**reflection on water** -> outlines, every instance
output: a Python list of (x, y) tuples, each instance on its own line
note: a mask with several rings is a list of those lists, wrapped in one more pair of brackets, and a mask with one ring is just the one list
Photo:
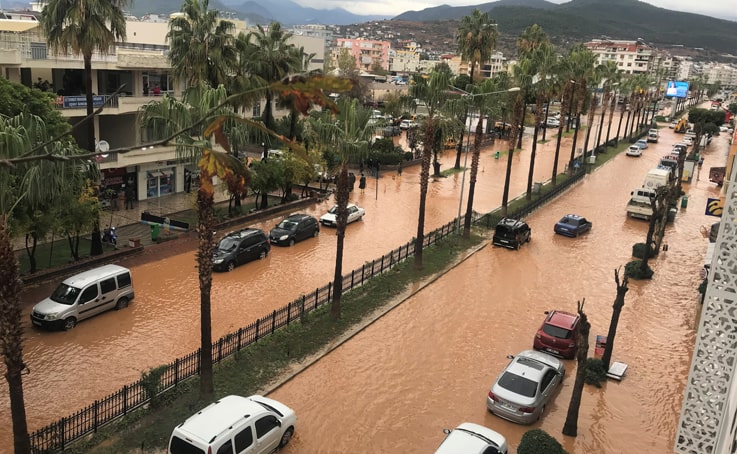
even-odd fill
[[(619, 157), (552, 204), (529, 217), (533, 240), (517, 252), (487, 247), (432, 288), (417, 295), (391, 315), (275, 394), (298, 410), (301, 428), (290, 452), (386, 452), (402, 448), (408, 452), (430, 452), (442, 438), (441, 429), (469, 419), (498, 429), (516, 445), (523, 429), (486, 414), (483, 399), (495, 375), (506, 363), (505, 355), (530, 346), (543, 311), (556, 307), (575, 309), (575, 300), (585, 297), (593, 334), (605, 334), (614, 296), (613, 269), (627, 262), (632, 243), (644, 240), (646, 225), (623, 216), (628, 195), (668, 147), (664, 139), (638, 160)], [(31, 373), (24, 381), (29, 426), (32, 430), (65, 416), (139, 378), (144, 371), (195, 350), (199, 344), (199, 296), (193, 242), (177, 241), (163, 245), (173, 255), (165, 260), (145, 263), (154, 250), (121, 263), (132, 268), (137, 297), (128, 309), (110, 312), (84, 322), (72, 331), (49, 333), (26, 327), (25, 357)], [(637, 430), (649, 434), (637, 447), (667, 446), (672, 440), (693, 338), (695, 289), (705, 246), (697, 228), (706, 222), (698, 207), (717, 191), (706, 180), (689, 188), (689, 211), (668, 228), (669, 251), (652, 264), (657, 273), (654, 282), (632, 283), (621, 321), (615, 357), (630, 363), (630, 374), (624, 382), (607, 384), (604, 392), (587, 390), (582, 407), (579, 439), (569, 443), (571, 452), (617, 452), (618, 442)], [(335, 251), (335, 230), (322, 227), (320, 235), (289, 248), (273, 247), (269, 257), (214, 276), (212, 298), (213, 337), (217, 338), (332, 280)], [(408, 241), (416, 233), (419, 168), (406, 167), (401, 177), (390, 171), (368, 180), (365, 194), (352, 193), (351, 200), (367, 210), (364, 220), (347, 226), (344, 268), (346, 272)], [(482, 154), (474, 204), (476, 211), (487, 212), (500, 204), (507, 159), (493, 159), (493, 151), (507, 149), (500, 143)], [(456, 217), (462, 174), (456, 173), (430, 183), (426, 219), (427, 232)], [(576, 240), (553, 236), (552, 225), (565, 212), (581, 212), (595, 223), (592, 232)], [(541, 426), (558, 436), (573, 381), (568, 379)], [(529, 153), (521, 152), (514, 156), (511, 194), (519, 194), (526, 187)], [(535, 182), (549, 179), (554, 143), (538, 147)], [(32, 304), (51, 292), (52, 283), (23, 294), (25, 324)], [(334, 203), (330, 199), (303, 211), (319, 216)], [(9, 414), (4, 413), (0, 440), (10, 440)], [(8, 408), (7, 387), (1, 387), (0, 404)], [(255, 225), (268, 231), (279, 219), (272, 219)], [(443, 157), (444, 169), (453, 165), (454, 152)], [(348, 407), (353, 417), (343, 418)]]

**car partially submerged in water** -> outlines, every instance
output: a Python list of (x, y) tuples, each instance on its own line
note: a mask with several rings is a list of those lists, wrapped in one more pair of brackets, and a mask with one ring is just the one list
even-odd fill
[(523, 243), (529, 242), (531, 238), (531, 229), (527, 223), (523, 220), (519, 220), (510, 218), (504, 218), (496, 225), (492, 241), (492, 245), (497, 246), (506, 247), (512, 249), (519, 249)]

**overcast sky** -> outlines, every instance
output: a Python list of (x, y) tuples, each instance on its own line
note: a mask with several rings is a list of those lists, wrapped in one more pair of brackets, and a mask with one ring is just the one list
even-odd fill
[[(322, 9), (343, 8), (355, 14), (368, 15), (384, 15), (395, 16), (407, 11), (413, 10), (418, 11), (428, 8), (445, 4), (453, 6), (476, 5), (485, 3), (490, 0), (400, 0), (360, 0), (353, 2), (347, 2), (343, 0), (293, 0), (303, 6)], [(737, 20), (737, 1), (733, 0), (650, 0), (646, 2), (658, 7), (679, 11), (701, 14), (729, 20)], [(566, 3), (566, 0), (547, 0), (557, 4)]]

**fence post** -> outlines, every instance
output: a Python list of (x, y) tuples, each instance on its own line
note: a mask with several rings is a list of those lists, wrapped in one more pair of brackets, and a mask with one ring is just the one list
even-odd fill
[(271, 334), (273, 334), (275, 330), (276, 316), (277, 312), (275, 309), (272, 314), (272, 319)]
[(380, 273), (383, 273), (384, 269), (384, 260), (385, 256), (383, 254), (381, 258), (380, 269)]
[(216, 363), (220, 362), (223, 356), (222, 355), (222, 351), (223, 339), (222, 337), (218, 340), (217, 344), (218, 352), (217, 359), (215, 360), (215, 364)]
[(94, 412), (93, 410), (94, 416), (94, 432), (96, 433), (97, 431), (99, 418), (98, 413), (98, 409), (99, 401), (95, 399), (94, 404)]
[(237, 332), (237, 350), (240, 351), (242, 346), (242, 334), (243, 328), (239, 328)]
[(66, 417), (62, 417), (60, 421), (60, 429), (61, 447), (62, 451), (65, 449), (66, 441), (65, 427)]
[(176, 357), (174, 364), (174, 386), (178, 385), (179, 379), (179, 369), (180, 359)]
[(127, 414), (128, 394), (128, 385), (124, 385), (123, 388), (123, 415)]
[(331, 301), (332, 299), (332, 282), (331, 280), (328, 284), (328, 299), (326, 300)]
[(350, 289), (353, 289), (354, 287), (355, 270), (352, 270), (351, 273), (351, 282)]
[(319, 296), (319, 288), (316, 288), (315, 293), (315, 297), (314, 308), (312, 309), (316, 309), (318, 304)]
[(288, 311), (287, 316), (287, 325), (289, 325), (291, 320), (291, 312), (292, 302), (289, 302), (287, 307)]
[(371, 268), (371, 272), (370, 277), (376, 276), (375, 275), (375, 260), (372, 260)]
[(362, 264), (361, 273), (361, 283), (363, 286), (365, 279), (365, 264)]
[(259, 334), (260, 322), (261, 319), (257, 319), (256, 323), (256, 327), (255, 340), (254, 342), (257, 342), (259, 338)]

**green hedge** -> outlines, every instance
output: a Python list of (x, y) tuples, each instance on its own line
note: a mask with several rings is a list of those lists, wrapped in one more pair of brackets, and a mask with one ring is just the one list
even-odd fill
[(560, 443), (554, 438), (542, 429), (535, 429), (526, 432), (523, 436), (517, 450), (517, 454), (567, 454)]

